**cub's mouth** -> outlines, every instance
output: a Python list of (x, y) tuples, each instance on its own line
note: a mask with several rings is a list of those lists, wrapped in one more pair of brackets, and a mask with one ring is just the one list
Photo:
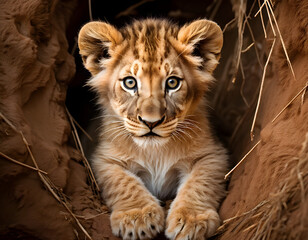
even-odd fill
[(161, 136), (151, 131), (149, 132), (148, 133), (141, 136), (142, 137), (161, 137)]
[(143, 149), (148, 149), (148, 147), (159, 147), (167, 143), (170, 139), (170, 137), (165, 137), (151, 131), (141, 136), (137, 136), (133, 137), (133, 141), (140, 147), (145, 148)]
[(124, 120), (124, 126), (127, 131), (130, 135), (135, 143), (139, 146), (146, 147), (150, 146), (157, 147), (161, 146), (165, 144), (171, 139), (179, 138), (180, 133), (176, 132), (177, 130), (178, 118), (169, 119), (167, 122), (165, 117), (162, 117), (159, 121), (153, 122), (147, 121), (140, 117), (138, 118), (132, 118), (126, 117)]

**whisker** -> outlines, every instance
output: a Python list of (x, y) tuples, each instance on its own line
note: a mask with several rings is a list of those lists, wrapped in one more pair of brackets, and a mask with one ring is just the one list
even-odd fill
[(124, 132), (123, 131), (119, 131), (118, 134), (117, 134), (112, 138), (111, 142), (115, 141), (114, 140), (122, 135), (124, 135)]
[(125, 140), (129, 140), (131, 138), (132, 134), (128, 132), (124, 132), (126, 133), (125, 136)]
[(94, 120), (102, 118), (102, 119), (108, 117), (113, 117), (119, 119), (121, 119), (121, 117), (117, 115), (109, 115), (102, 114), (98, 115), (100, 116), (94, 117), (90, 120)]
[(184, 133), (183, 134), (188, 136), (192, 139), (193, 138), (188, 132), (183, 130), (183, 129), (178, 128), (177, 130), (180, 132)]
[(198, 121), (191, 119), (185, 119), (181, 122), (188, 122), (193, 123), (197, 125), (200, 124)]
[(182, 143), (183, 143), (179, 137), (178, 138), (178, 133), (174, 132), (171, 134), (171, 135), (174, 140), (174, 141), (178, 141)]
[(123, 129), (124, 131), (125, 127), (123, 126), (116, 126), (116, 127), (109, 129), (103, 131), (103, 133), (108, 133), (108, 132), (120, 129), (122, 130)]
[(119, 121), (114, 121), (116, 122), (108, 122), (107, 124), (107, 122), (103, 124), (105, 128), (109, 128), (109, 127), (114, 125), (117, 126), (124, 126), (124, 123)]
[[(180, 139), (180, 138), (186, 142), (187, 142), (187, 138), (186, 140), (185, 136), (182, 136), (184, 135), (179, 132), (181, 131), (177, 131), (180, 129), (177, 129), (173, 132), (176, 133), (179, 139)], [(181, 141), (182, 143), (184, 142), (182, 141)]]
[(201, 131), (203, 131), (202, 128), (201, 128), (197, 125), (200, 124), (196, 121), (191, 120), (193, 121), (191, 121), (187, 119), (181, 122), (179, 123), (181, 123), (193, 126), (197, 128)]
[(106, 123), (113, 122), (118, 123), (122, 123), (125, 121), (121, 120), (115, 120), (109, 119), (107, 120), (106, 118)]
[(125, 129), (116, 129), (110, 134), (109, 135), (109, 136), (113, 136), (115, 134), (124, 130)]
[(120, 115), (106, 114), (102, 114), (103, 117), (112, 117), (119, 118), (120, 119), (124, 117), (118, 116)]
[[(187, 142), (187, 140), (184, 135), (177, 131), (178, 136), (186, 142)], [(183, 142), (183, 141), (182, 140), (182, 142)]]
[(191, 124), (185, 123), (182, 123), (178, 124), (178, 127), (190, 130), (191, 131), (196, 135), (198, 135), (201, 133), (195, 132), (197, 131), (193, 128), (196, 127), (200, 132), (204, 132), (203, 131), (201, 128), (194, 124), (190, 123)]
[(193, 120), (187, 119), (186, 119), (183, 121), (179, 123), (185, 123), (190, 124), (196, 126), (200, 127), (197, 125), (201, 124), (198, 122)]
[(182, 129), (186, 131), (190, 130), (194, 135), (198, 135), (198, 133), (192, 128), (188, 126), (182, 125), (178, 125), (178, 128), (181, 129)]
[(196, 115), (192, 114), (188, 114), (190, 115), (186, 115), (186, 117), (196, 117)]

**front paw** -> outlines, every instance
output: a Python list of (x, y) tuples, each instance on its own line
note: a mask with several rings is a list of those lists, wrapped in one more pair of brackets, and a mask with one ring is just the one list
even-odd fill
[(147, 239), (155, 237), (157, 233), (163, 230), (164, 224), (164, 212), (162, 208), (158, 205), (150, 205), (152, 206), (147, 206), (143, 208), (135, 208), (128, 210), (124, 211), (120, 211), (114, 210), (111, 215), (111, 225), (113, 234), (117, 236), (122, 236), (123, 239)]
[(167, 225), (167, 228), (165, 232), (166, 236), (170, 239), (183, 240), (203, 240), (213, 235), (220, 224), (220, 220), (219, 216), (216, 211), (212, 210), (205, 210), (204, 212), (200, 212), (196, 213), (193, 209), (183, 208), (179, 208), (175, 209), (171, 209), (166, 221)]

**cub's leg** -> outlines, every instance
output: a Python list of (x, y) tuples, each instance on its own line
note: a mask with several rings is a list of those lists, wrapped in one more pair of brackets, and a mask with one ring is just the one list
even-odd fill
[[(190, 173), (185, 177), (183, 182), (180, 186), (176, 197), (170, 207), (166, 222), (167, 228), (165, 233), (168, 238), (180, 240), (181, 239), (205, 239), (214, 234), (220, 223), (220, 219), (217, 210), (219, 202), (224, 195), (224, 177), (225, 167), (220, 161), (207, 159), (201, 159), (193, 167)], [(224, 164), (225, 159), (221, 159)]]
[(103, 170), (98, 172), (98, 180), (103, 188), (103, 196), (106, 202), (107, 206), (111, 208), (112, 212), (110, 219), (113, 234), (117, 236), (121, 236), (125, 239), (147, 239), (152, 238), (159, 232), (163, 230), (164, 224), (164, 212), (157, 199), (151, 195), (139, 178), (119, 165), (113, 164), (103, 164)]

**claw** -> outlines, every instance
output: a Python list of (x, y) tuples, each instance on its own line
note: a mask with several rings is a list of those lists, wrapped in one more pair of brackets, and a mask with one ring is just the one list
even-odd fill
[[(164, 224), (164, 212), (162, 208), (158, 205), (151, 205), (144, 208), (137, 208), (125, 211), (113, 211), (111, 215), (111, 226), (116, 236), (116, 233), (124, 238), (133, 240), (138, 239), (149, 239), (155, 237), (159, 231), (163, 228)], [(123, 231), (119, 231), (120, 228)]]

